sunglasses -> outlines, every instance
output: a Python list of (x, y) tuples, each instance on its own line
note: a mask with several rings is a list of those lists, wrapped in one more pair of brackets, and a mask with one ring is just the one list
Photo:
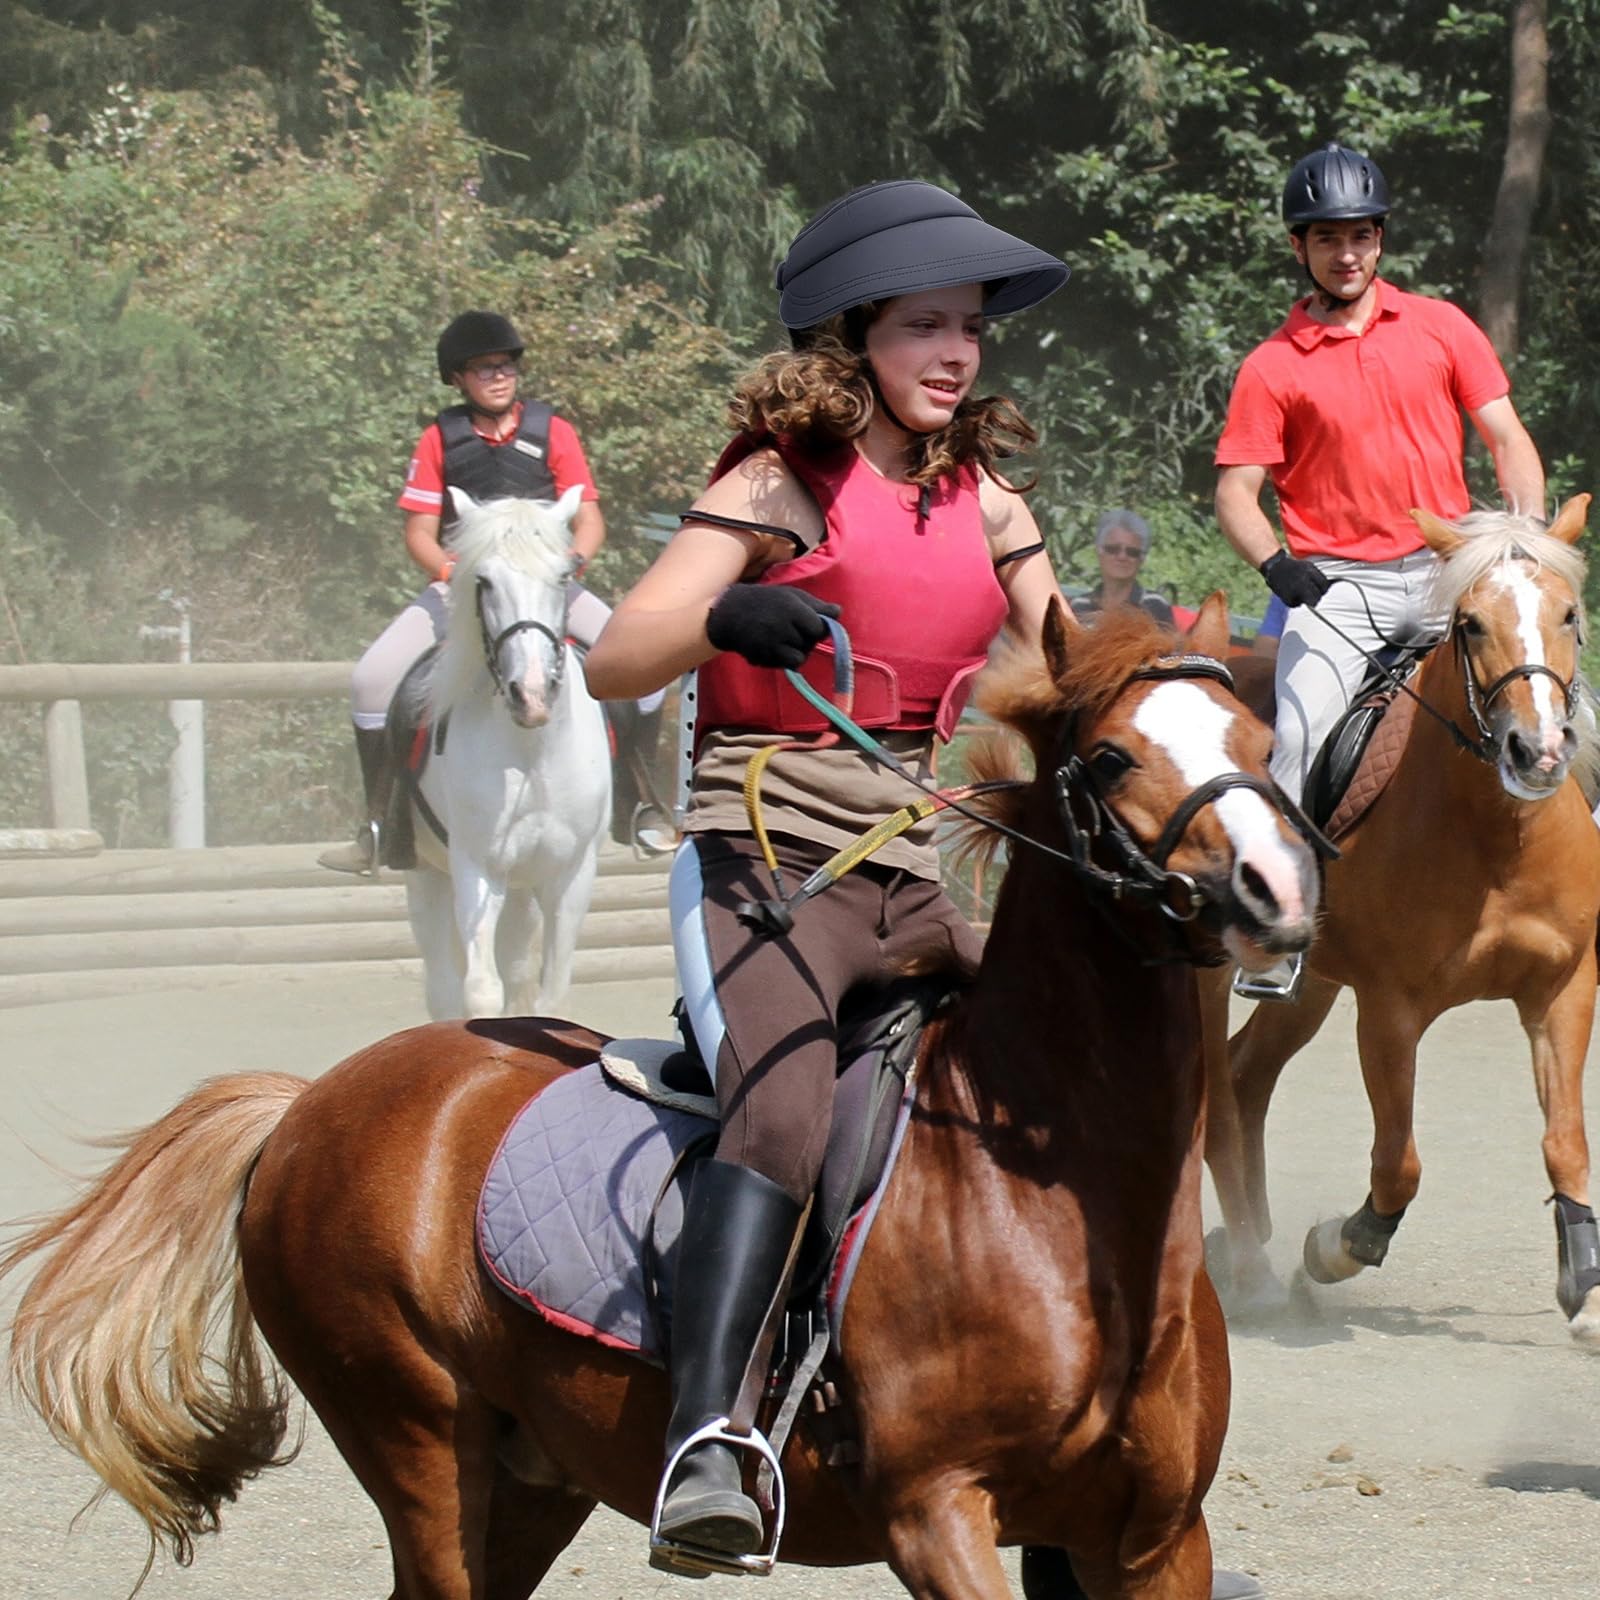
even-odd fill
[(1103, 552), (1115, 556), (1128, 556), (1142, 558), (1144, 552), (1142, 546), (1133, 544), (1123, 544), (1107, 543), (1102, 548)]

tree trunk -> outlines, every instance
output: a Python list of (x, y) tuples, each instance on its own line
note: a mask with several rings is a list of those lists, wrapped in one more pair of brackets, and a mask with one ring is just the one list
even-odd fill
[(1509, 365), (1518, 349), (1518, 310), (1524, 262), (1549, 134), (1547, 0), (1515, 0), (1512, 19), (1510, 106), (1506, 152), (1489, 234), (1484, 247), (1481, 305), (1482, 323), (1500, 358)]

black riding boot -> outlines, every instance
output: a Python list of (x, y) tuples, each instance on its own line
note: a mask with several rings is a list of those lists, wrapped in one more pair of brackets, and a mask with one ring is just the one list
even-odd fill
[(635, 702), (610, 702), (608, 707), (616, 740), (616, 756), (613, 767), (613, 799), (612, 836), (617, 843), (640, 848), (648, 854), (660, 854), (671, 848), (672, 818), (661, 816), (647, 785), (641, 785), (641, 774), (649, 774), (654, 764), (664, 715), (661, 706), (650, 712), (640, 712)]
[[(784, 1190), (754, 1170), (708, 1158), (694, 1172), (680, 1241), (671, 1330), (672, 1412), (666, 1439), (667, 1459), (701, 1426), (735, 1414), (746, 1383), (761, 1384), (765, 1339), (785, 1283), (785, 1271), (802, 1209)], [(658, 1528), (662, 1539), (734, 1556), (753, 1553), (764, 1543), (764, 1525), (758, 1506), (741, 1488), (741, 1450), (709, 1440), (686, 1453), (669, 1483)]]
[(381, 832), (392, 784), (392, 766), (388, 751), (386, 728), (370, 729), (357, 726), (354, 731), (363, 784), (366, 818), (352, 843), (332, 848), (318, 856), (319, 864), (335, 870), (367, 875), (375, 874), (381, 864)]
[[(1066, 1552), (1050, 1546), (1024, 1546), (1021, 1555), (1021, 1579), (1025, 1600), (1084, 1600), (1084, 1591), (1077, 1581)], [(1264, 1592), (1257, 1582), (1246, 1574), (1214, 1568), (1211, 1600), (1264, 1600)]]

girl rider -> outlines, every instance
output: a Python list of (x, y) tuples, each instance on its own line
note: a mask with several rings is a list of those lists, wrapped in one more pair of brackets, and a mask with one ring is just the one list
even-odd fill
[[(1039, 303), (1068, 279), (1063, 262), (985, 223), (956, 197), (923, 182), (893, 181), (857, 189), (823, 210), (800, 233), (778, 271), (779, 311), (795, 348), (766, 358), (736, 389), (730, 412), (739, 433), (674, 540), (619, 605), (588, 658), (589, 685), (599, 697), (638, 697), (699, 668), (699, 748), (671, 892), (677, 962), (693, 1033), (714, 1073), (723, 1120), (717, 1152), (696, 1169), (684, 1222), (671, 1342), (672, 1405), (667, 1455), (704, 1424), (731, 1415), (781, 1281), (791, 1239), (818, 1178), (831, 1114), (837, 1006), (848, 989), (889, 979), (906, 953), (939, 939), (975, 961), (977, 939), (941, 888), (931, 821), (904, 835), (802, 909), (787, 937), (761, 941), (736, 920), (738, 905), (770, 895), (769, 879), (740, 796), (752, 752), (822, 726), (774, 668), (799, 666), (839, 616), (857, 652), (856, 716), (904, 760), (927, 771), (935, 729), (948, 735), (972, 677), (1002, 627), (1035, 642), (1056, 585), (1033, 515), (998, 466), (1036, 436), (1009, 400), (975, 396), (986, 321)], [(904, 781), (849, 747), (780, 749), (763, 772), (760, 789), (779, 861), (796, 883), (872, 821), (913, 799)], [(761, 1548), (763, 1519), (741, 1487), (738, 1453), (712, 1440), (687, 1452), (668, 1487), (660, 1534), (669, 1541), (739, 1555)]]

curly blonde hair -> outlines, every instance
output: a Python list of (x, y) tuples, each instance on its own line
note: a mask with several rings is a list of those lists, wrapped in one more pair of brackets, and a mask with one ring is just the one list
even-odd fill
[[(863, 433), (881, 400), (864, 348), (865, 330), (882, 307), (869, 301), (800, 334), (797, 349), (768, 353), (736, 386), (727, 414), (734, 431), (756, 438), (774, 435), (790, 438), (803, 449), (820, 453), (839, 447)], [(916, 436), (910, 450), (909, 482), (930, 487), (968, 465), (981, 468), (1000, 482), (997, 465), (1036, 443), (1038, 435), (1011, 400), (997, 395), (962, 399), (948, 423), (936, 433)], [(1020, 485), (1005, 484), (1021, 493), (1033, 488), (1036, 478)]]

